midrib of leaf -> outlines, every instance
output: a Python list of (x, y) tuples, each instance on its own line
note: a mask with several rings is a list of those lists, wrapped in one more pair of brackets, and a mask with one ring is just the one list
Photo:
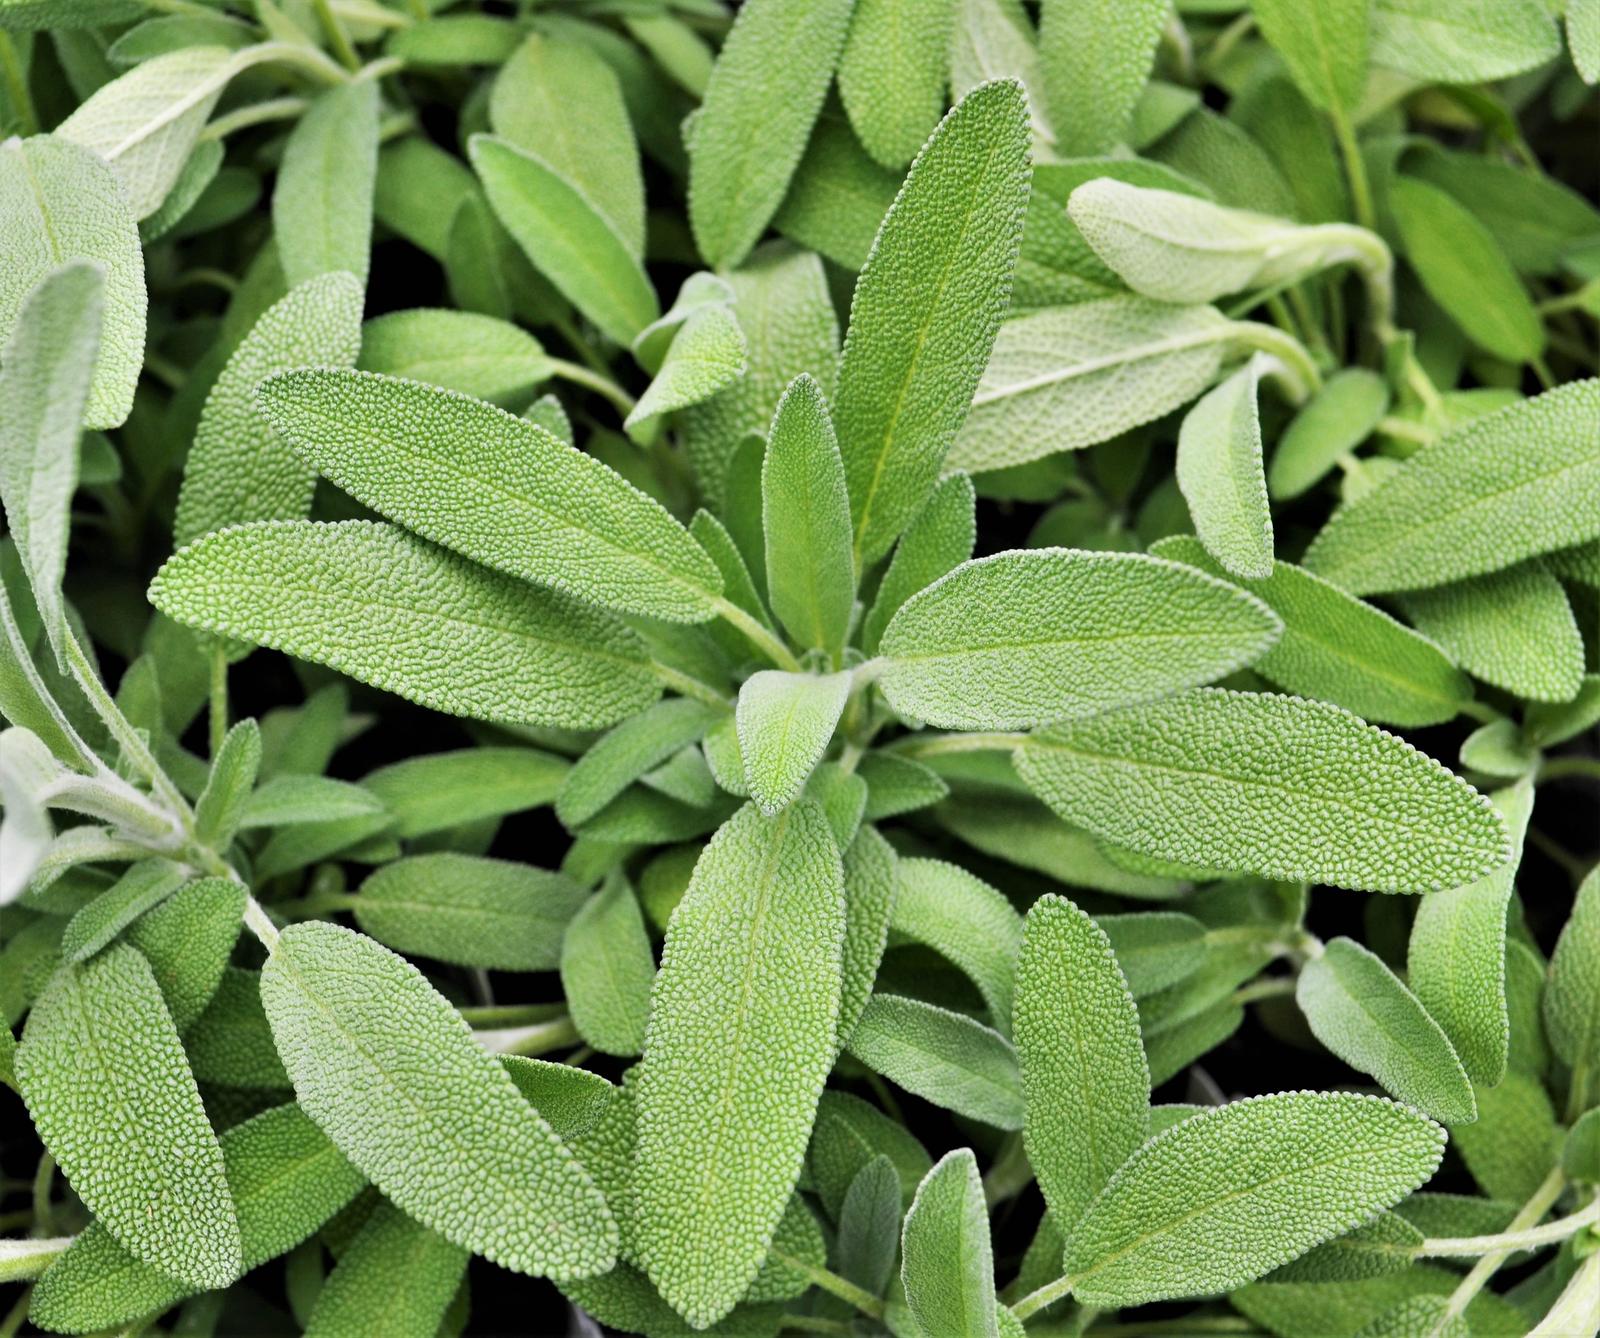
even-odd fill
[[(991, 143), (981, 171), (975, 174), (963, 212), (961, 228), (943, 263), (933, 301), (925, 308), (926, 313), (917, 330), (914, 349), (899, 387), (889, 421), (879, 439), (873, 470), (862, 506), (861, 517), (856, 527), (852, 557), (856, 568), (862, 567), (862, 540), (867, 532), (873, 508), (892, 447), (897, 438), (899, 421), (904, 411), (907, 394), (915, 377), (936, 317), (941, 311), (943, 298), (981, 197), (999, 146)], [(899, 211), (901, 201), (897, 199), (879, 228), (887, 228)]]
[[(520, 915), (509, 911), (499, 911), (448, 901), (433, 901), (397, 898), (385, 896), (372, 902), (366, 909), (382, 911), (393, 908), (415, 911), (443, 912), (447, 917), (476, 918), (492, 921), (505, 921), (514, 927), (522, 927), (527, 919), (536, 919), (540, 917)], [(354, 900), (358, 904), (362, 901), (358, 895)]]
[[(1294, 629), (1292, 634), (1311, 643), (1318, 649), (1361, 673), (1378, 679), (1401, 691), (1447, 705), (1459, 704), (1461, 698), (1435, 693), (1389, 670), (1381, 657), (1368, 661), (1347, 651), (1343, 642), (1324, 640), (1318, 633), (1322, 623), (1314, 622), (1310, 629)], [(1411, 631), (1397, 621), (1389, 618), (1396, 628)], [(1291, 634), (1286, 622), (1286, 637)]]
[(1004, 640), (963, 647), (920, 652), (888, 654), (882, 657), (900, 663), (947, 660), (998, 652), (1037, 649), (1043, 647), (1071, 647), (1146, 641), (1163, 642), (1176, 640), (1190, 643), (1202, 640), (1221, 640), (1230, 641), (1236, 637), (1236, 633), (1195, 630), (1181, 630), (1170, 632), (1122, 632), (1099, 636), (1076, 635), (1020, 640)]
[(1164, 354), (1224, 341), (1232, 337), (1231, 324), (1226, 323), (1218, 327), (1140, 345), (1080, 362), (987, 392), (979, 392), (972, 401), (973, 408), (1078, 378), (1113, 369), (1124, 364), (1153, 359)]
[(18, 146), (14, 151), (26, 174), (34, 202), (51, 252), (52, 268), (63, 263), (65, 256), (55, 225), (54, 218), (47, 206), (44, 193), (39, 183), (32, 164), (27, 153)]
[[(1342, 980), (1338, 983), (1343, 993), (1369, 1021), (1372, 1028), (1414, 1061), (1419, 1058), (1412, 1047), (1399, 1035), (1386, 1025), (1383, 1018), (1367, 1006), (1366, 1000)], [(1425, 1083), (1437, 1097), (1448, 1084), (1435, 1081), (1437, 1075), (1424, 1066)], [(1435, 1034), (1453, 1050), (1437, 1021), (1423, 1007), (1422, 1012), (1425, 1024), (1432, 1023)]]

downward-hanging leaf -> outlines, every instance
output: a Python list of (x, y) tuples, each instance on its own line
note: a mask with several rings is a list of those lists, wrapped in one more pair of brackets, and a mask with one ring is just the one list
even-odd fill
[(380, 1202), (343, 1253), (321, 1288), (304, 1330), (308, 1338), (338, 1338), (360, 1332), (381, 1333), (399, 1338), (433, 1338), (466, 1271), (468, 1252), (414, 1221), (392, 1205)]
[(276, 376), (259, 389), (258, 402), (277, 429), (326, 477), (399, 524), (482, 564), (619, 611), (691, 622), (709, 617), (722, 582), (715, 566), (682, 526), (661, 506), (596, 458), (566, 445), (528, 421), (466, 396), (409, 381), (367, 373), (309, 369)]
[(1305, 566), (1355, 594), (1422, 588), (1505, 567), (1539, 553), (1569, 547), (1600, 536), (1600, 379), (1574, 382), (1463, 424), (1414, 456), (1369, 494), (1337, 512), (1305, 555)]
[(240, 1233), (219, 1150), (178, 1036), (149, 966), (135, 949), (120, 944), (88, 963), (61, 966), (34, 1004), (15, 1057), (17, 1079), (36, 1129), (84, 1205), (137, 1258), (190, 1285), (209, 1288), (229, 1285), (242, 1269)]
[(945, 67), (956, 3), (952, 0), (856, 0), (838, 70), (839, 91), (855, 131), (868, 152), (887, 168), (902, 169), (911, 161), (939, 120), (944, 108)]
[(1351, 939), (1340, 937), (1329, 942), (1323, 955), (1301, 969), (1295, 997), (1314, 1034), (1335, 1054), (1359, 1071), (1371, 1074), (1392, 1095), (1448, 1124), (1469, 1122), (1478, 1116), (1471, 1083), (1444, 1031), (1409, 989), (1380, 958)]
[(607, 1054), (627, 1056), (640, 1054), (644, 1043), (655, 965), (639, 904), (626, 879), (616, 876), (578, 909), (562, 937), (560, 965), (563, 991), (574, 1023), (586, 1043)]
[(701, 855), (689, 887), (673, 915), (652, 996), (650, 1020), (637, 1084), (638, 1142), (636, 1173), (638, 1259), (662, 1294), (691, 1324), (706, 1326), (731, 1310), (756, 1274), (795, 1185), (824, 1079), (834, 1060), (845, 921), (840, 859), (821, 809), (802, 801), (770, 820), (748, 805), (726, 822)]
[(999, 1338), (993, 1257), (985, 1197), (975, 1157), (967, 1148), (948, 1153), (923, 1179), (905, 1219), (902, 1232), (902, 1277), (907, 1303), (923, 1334), (965, 1338)]
[(1110, 1182), (1071, 1235), (1063, 1264), (1079, 1303), (1104, 1308), (1227, 1291), (1252, 1280), (1393, 1205), (1433, 1174), (1446, 1139), (1439, 1126), (1408, 1108), (1372, 1096), (1303, 1092), (1245, 1099), (1184, 1120), (1141, 1147)]
[(1483, 798), (1451, 773), (1404, 742), (1331, 705), (1282, 696), (1204, 689), (1147, 705), (1127, 708), (1034, 734), (1017, 754), (1018, 769), (1031, 788), (1062, 816), (1130, 849), (1161, 859), (1373, 891), (1430, 892), (1472, 881), (1504, 863), (1509, 854), (1505, 826)]
[(1023, 921), (1004, 894), (958, 866), (933, 859), (915, 858), (900, 860), (890, 926), (897, 933), (932, 948), (957, 965), (974, 982), (987, 1005), (993, 1028), (1010, 1036), (1017, 956), (1023, 937)]
[(885, 663), (880, 683), (889, 702), (901, 713), (947, 728), (1010, 729), (1081, 716), (1210, 681), (1249, 663), (1272, 645), (1281, 629), (1276, 616), (1253, 598), (1188, 568), (1145, 556), (1050, 549), (1007, 553), (965, 563), (904, 604), (889, 625), (880, 646)]
[(291, 290), (263, 313), (224, 365), (207, 398), (186, 464), (174, 527), (174, 540), (180, 546), (213, 530), (249, 521), (301, 519), (309, 513), (316, 481), (316, 467), (297, 455), (257, 408), (256, 390), (266, 377), (294, 366), (353, 364), (361, 344), (362, 287), (350, 273), (336, 272), (313, 278)]
[[(103, 268), (102, 319), (87, 402), (82, 408), (83, 427), (108, 428), (120, 425), (129, 414), (144, 352), (147, 301), (142, 253), (135, 222), (112, 172), (95, 154), (65, 139), (47, 135), (0, 142), (0, 242), (7, 261), (0, 269), (0, 337), (9, 342), (16, 335), (25, 304), (39, 283), (56, 268), (77, 260), (97, 262)], [(67, 280), (69, 288), (85, 280)], [(55, 301), (67, 295), (62, 287)]]
[(1543, 997), (1543, 1014), (1552, 1049), (1572, 1070), (1572, 1087), (1585, 1107), (1590, 1104), (1600, 1066), (1600, 870), (1591, 870), (1580, 886), (1571, 913), (1552, 956), (1549, 980)]
[(1150, 1076), (1141, 1040), (1138, 1013), (1106, 934), (1071, 901), (1048, 893), (1029, 909), (1017, 969), (1016, 1039), (1025, 1102), (1024, 1137), (1029, 1159), (1054, 1220), (1073, 1225), (1110, 1178), (1145, 1140), (1149, 1111)]
[(1185, 416), (1179, 435), (1175, 476), (1203, 544), (1231, 575), (1261, 581), (1273, 572), (1273, 530), (1264, 471), (1257, 397), (1260, 378), (1270, 363), (1260, 354), (1207, 394)]
[[(307, 921), (283, 930), (261, 975), (261, 997), (277, 1046), (303, 1108), (344, 1154), (402, 1211), (459, 1245), (517, 1271), (556, 1277), (584, 1276), (611, 1268), (617, 1249), (616, 1225), (594, 1183), (544, 1121), (527, 1106), (498, 1062), (474, 1042), (464, 1021), (416, 968), (361, 934), (330, 923)], [(425, 1068), (415, 1064), (417, 1054), (429, 1056)]]
[(1041, 7), (1039, 46), (1047, 103), (1061, 154), (1068, 156), (1103, 154), (1124, 144), (1133, 110), (1149, 76), (1159, 36), (1168, 11), (1164, 0), (1045, 0)]
[[(852, 7), (849, 0), (829, 0), (798, 6), (779, 0), (753, 0), (741, 7), (716, 60), (689, 142), (689, 218), (698, 250), (712, 268), (732, 268), (744, 260), (781, 203), (827, 91), (845, 37)], [(775, 102), (768, 96), (774, 87), (782, 87), (785, 95)]]
[(0, 470), (0, 500), (34, 597), (34, 601), (59, 665), (65, 666), (69, 633), (62, 590), (70, 528), (70, 509), (79, 474), (79, 438), (91, 395), (103, 320), (106, 271), (96, 262), (79, 260), (51, 271), (28, 296), (0, 356)]
[(1264, 35), (1283, 58), (1297, 86), (1311, 103), (1322, 110), (1343, 114), (1354, 110), (1366, 85), (1371, 0), (1252, 0), (1252, 11)]
[[(635, 636), (609, 616), (551, 592), (540, 592), (444, 552), (391, 526), (356, 521), (327, 524), (286, 522), (237, 527), (205, 538), (179, 552), (158, 572), (149, 592), (152, 603), (179, 622), (266, 645), (319, 662), (438, 710), (485, 719), (600, 729), (650, 704), (661, 692)], [(452, 647), (448, 662), (438, 655), (441, 643)]]
[(273, 232), (286, 281), (292, 286), (325, 274), (348, 272), (364, 289), (368, 273), (379, 140), (379, 81), (369, 79), (338, 86), (319, 95), (291, 133), (285, 148), (272, 199)]
[(777, 813), (797, 797), (830, 742), (851, 690), (852, 676), (847, 671), (823, 676), (766, 669), (751, 676), (740, 689), (736, 719), (740, 751), (750, 795), (767, 816)]
[(854, 550), (862, 568), (882, 556), (923, 502), (964, 419), (1005, 310), (1027, 202), (1029, 130), (1025, 96), (1017, 84), (1004, 80), (971, 91), (946, 117), (917, 159), (883, 222), (854, 294), (850, 325), (841, 358), (834, 417), (843, 453), (855, 531)]

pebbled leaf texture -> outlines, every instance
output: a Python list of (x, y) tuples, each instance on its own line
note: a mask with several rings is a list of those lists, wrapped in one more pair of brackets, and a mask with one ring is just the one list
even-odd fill
[(974, 982), (988, 1007), (991, 1025), (1004, 1035), (1011, 1035), (1015, 971), (1023, 934), (1023, 921), (1004, 894), (957, 865), (926, 858), (900, 859), (890, 925), (895, 933), (930, 947), (959, 967)]
[[(661, 692), (636, 637), (617, 621), (553, 592), (539, 592), (444, 552), (391, 526), (355, 521), (326, 524), (283, 522), (237, 527), (202, 539), (180, 551), (158, 572), (149, 592), (152, 603), (181, 623), (256, 642), (311, 659), (435, 709), (462, 715), (519, 723), (601, 729), (650, 704)], [(448, 642), (453, 658), (442, 663), (436, 647)]]
[(854, 129), (867, 151), (886, 168), (902, 169), (912, 160), (940, 119), (944, 106), (945, 64), (954, 22), (955, 0), (857, 0), (836, 75), (841, 97)]
[(723, 711), (689, 699), (671, 697), (622, 722), (589, 747), (565, 777), (555, 800), (556, 816), (570, 829), (587, 822), (632, 784), (667, 761), (685, 747), (698, 742), (712, 725), (727, 718)]
[(318, 471), (360, 500), (420, 535), (499, 571), (620, 611), (691, 622), (709, 617), (722, 580), (710, 558), (664, 508), (596, 458), (568, 446), (528, 421), (466, 396), (418, 383), (364, 372), (309, 369), (274, 377), (258, 390), (259, 404), (276, 427)]
[(425, 836), (457, 826), (542, 806), (557, 794), (571, 768), (564, 758), (532, 748), (482, 746), (409, 757), (367, 773), (360, 785), (393, 817), (395, 834), (403, 839)]
[(183, 1034), (203, 1012), (218, 987), (239, 934), (247, 891), (233, 879), (208, 878), (191, 881), (154, 909), (143, 915), (130, 926), (125, 937), (149, 962), (175, 1026)]
[[(850, 0), (825, 0), (797, 7), (781, 0), (751, 0), (740, 9), (716, 59), (689, 142), (689, 219), (699, 253), (715, 269), (732, 268), (744, 261), (782, 201), (823, 102), (846, 35), (852, 7)], [(786, 95), (775, 104), (768, 96), (773, 87), (782, 86)]]
[(1596, 1075), (1600, 1070), (1600, 870), (1591, 870), (1580, 886), (1570, 916), (1552, 955), (1549, 978), (1543, 1000), (1543, 1014), (1552, 1049), (1573, 1070), (1573, 1088), (1581, 1094), (1592, 1093), (1597, 1087)]
[(1473, 82), (1499, 79), (1529, 70), (1554, 58), (1559, 53), (1559, 37), (1549, 10), (1536, 0), (1372, 0), (1371, 52), (1374, 63), (1427, 82)]
[[(348, 1158), (402, 1211), (462, 1247), (518, 1271), (561, 1278), (602, 1273), (616, 1261), (617, 1228), (598, 1188), (545, 1122), (528, 1107), (498, 1062), (477, 1046), (461, 1018), (415, 967), (361, 934), (327, 922), (302, 922), (283, 930), (261, 975), (261, 996), (278, 1048), (303, 1108)], [(414, 1063), (418, 1052), (429, 1056), (424, 1069)]]
[(1206, 395), (1186, 414), (1179, 435), (1175, 475), (1203, 544), (1231, 575), (1258, 580), (1269, 578), (1273, 570), (1273, 529), (1264, 472), (1261, 431), (1256, 401), (1260, 379), (1269, 362), (1260, 353)]
[(902, 1279), (907, 1303), (923, 1334), (967, 1338), (999, 1338), (993, 1257), (984, 1192), (975, 1157), (968, 1148), (949, 1152), (921, 1181), (902, 1228)]
[(240, 1233), (218, 1143), (205, 1114), (194, 1078), (150, 967), (135, 949), (119, 944), (89, 963), (61, 966), (33, 1006), (15, 1057), (16, 1076), (36, 1129), (84, 1204), (117, 1239), (141, 1260), (195, 1287), (226, 1287), (241, 1271)]
[(1305, 965), (1300, 974), (1295, 997), (1312, 1031), (1327, 1048), (1360, 1072), (1370, 1073), (1389, 1093), (1446, 1124), (1470, 1122), (1478, 1116), (1471, 1083), (1444, 1031), (1418, 999), (1379, 957), (1352, 939), (1341, 937), (1330, 940), (1323, 955)]
[(339, 1338), (359, 1332), (380, 1333), (398, 1338), (433, 1338), (454, 1293), (464, 1277), (469, 1256), (466, 1251), (410, 1219), (391, 1204), (379, 1202), (321, 1287), (305, 1328), (306, 1338)]
[(638, 902), (626, 879), (615, 877), (576, 911), (562, 939), (560, 963), (562, 986), (573, 1021), (584, 1041), (603, 1053), (626, 1056), (637, 1055), (643, 1048), (656, 966)]
[(1351, 451), (1370, 435), (1390, 405), (1389, 389), (1380, 375), (1363, 368), (1344, 368), (1330, 376), (1294, 418), (1280, 438), (1266, 473), (1269, 491), (1274, 500), (1289, 500), (1307, 491), (1336, 465), (1340, 456)]
[(746, 369), (746, 340), (737, 318), (725, 304), (708, 304), (692, 312), (674, 336), (663, 364), (623, 423), (637, 437), (653, 419), (707, 401), (743, 376)]
[(1244, 1099), (1177, 1123), (1138, 1150), (1096, 1200), (1069, 1240), (1064, 1265), (1079, 1303), (1106, 1308), (1231, 1290), (1342, 1233), (1397, 1202), (1431, 1176), (1442, 1156), (1446, 1136), (1438, 1125), (1406, 1107), (1378, 1098), (1355, 1094), (1298, 1092)]
[(1017, 755), (1018, 769), (1031, 788), (1059, 814), (1103, 837), (1155, 858), (1372, 891), (1429, 892), (1470, 882), (1504, 863), (1510, 854), (1504, 825), (1485, 799), (1451, 773), (1401, 740), (1332, 705), (1290, 697), (1201, 689), (1179, 697), (1114, 712), (1033, 735)]
[(833, 1063), (845, 919), (840, 858), (821, 810), (801, 801), (770, 820), (748, 805), (734, 815), (708, 844), (669, 926), (637, 1083), (638, 1147), (635, 1169), (638, 1259), (664, 1298), (693, 1325), (708, 1326), (731, 1310), (756, 1274), (795, 1185), (824, 1081)]
[(967, 412), (1005, 311), (1029, 188), (1029, 132), (1025, 94), (1016, 83), (1003, 80), (974, 89), (949, 113), (919, 154), (886, 217), (856, 285), (833, 413), (845, 466), (855, 530), (854, 549), (862, 568), (882, 556), (925, 501)]
[(384, 315), (364, 323), (358, 368), (453, 390), (506, 407), (525, 402), (536, 387), (551, 375), (551, 363), (537, 339), (512, 323), (474, 312), (440, 308), (413, 308)]
[(1041, 7), (1039, 47), (1050, 118), (1057, 131), (1057, 147), (1066, 157), (1101, 154), (1124, 144), (1131, 115), (1148, 78), (1167, 9), (1164, 0), (1090, 0), (1046, 0)]
[(1046, 893), (1029, 909), (1017, 969), (1015, 1036), (1023, 1083), (1025, 1146), (1053, 1220), (1064, 1225), (1067, 1236), (1114, 1173), (1145, 1140), (1149, 1114), (1150, 1075), (1140, 1034), (1138, 1013), (1108, 937), (1084, 912), (1064, 897)]
[(798, 797), (831, 740), (850, 693), (853, 676), (846, 671), (823, 676), (766, 669), (751, 676), (740, 688), (736, 719), (746, 784), (759, 809), (770, 818)]
[(1423, 588), (1510, 566), (1525, 558), (1600, 537), (1600, 444), (1600, 378), (1573, 382), (1461, 425), (1409, 459), (1371, 493), (1336, 513), (1305, 555), (1305, 566), (1355, 594)]
[(972, 556), (976, 539), (975, 490), (970, 478), (958, 472), (942, 480), (902, 534), (863, 623), (861, 646), (869, 655), (875, 651), (888, 624), (905, 601)]
[(349, 83), (321, 93), (293, 129), (285, 147), (272, 199), (273, 230), (284, 275), (291, 287), (325, 274), (349, 273), (364, 290), (370, 260), (374, 190), (378, 164), (380, 106), (377, 80)]
[(94, 153), (61, 137), (46, 135), (0, 142), (0, 240), (7, 262), (0, 270), (0, 339), (13, 338), (30, 294), (51, 271), (76, 259), (97, 262), (104, 269), (103, 316), (93, 375), (83, 413), (83, 427), (101, 429), (121, 425), (130, 411), (144, 353), (147, 304), (143, 258), (134, 219), (112, 171)]
[(879, 647), (886, 662), (880, 684), (897, 712), (947, 728), (1012, 729), (1080, 716), (1204, 683), (1249, 663), (1272, 645), (1281, 629), (1277, 617), (1255, 598), (1180, 565), (1141, 555), (1045, 549), (1005, 553), (965, 563), (904, 604), (891, 622)]
[(838, 1048), (842, 1049), (849, 1039), (872, 992), (887, 940), (894, 900), (898, 892), (897, 852), (874, 826), (864, 825), (843, 853), (846, 927), (843, 946), (841, 999), (838, 1026)]
[(228, 525), (254, 521), (302, 519), (310, 512), (317, 470), (291, 448), (257, 407), (256, 390), (266, 377), (302, 365), (353, 365), (361, 345), (362, 285), (350, 273), (336, 272), (308, 279), (268, 308), (226, 362), (207, 398), (186, 464), (173, 535), (178, 546)]

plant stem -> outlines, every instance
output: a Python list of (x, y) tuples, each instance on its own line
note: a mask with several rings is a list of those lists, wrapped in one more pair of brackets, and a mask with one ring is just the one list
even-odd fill
[(1482, 1255), (1518, 1249), (1531, 1249), (1560, 1242), (1584, 1228), (1600, 1220), (1600, 1197), (1579, 1211), (1548, 1223), (1523, 1230), (1474, 1237), (1425, 1239), (1417, 1251), (1418, 1256), (1459, 1256)]
[(294, 118), (302, 114), (310, 104), (307, 99), (295, 96), (283, 96), (246, 105), (216, 118), (202, 132), (200, 139), (221, 139), (238, 130), (269, 121)]
[(734, 704), (728, 697), (695, 678), (659, 661), (651, 660), (650, 665), (653, 672), (667, 685), (683, 696), (692, 698), (709, 705), (730, 707)]
[(221, 640), (214, 640), (210, 649), (210, 682), (208, 716), (210, 756), (214, 763), (221, 750), (228, 730), (228, 692), (226, 652)]
[[(1449, 1297), (1445, 1314), (1441, 1319), (1438, 1328), (1442, 1329), (1465, 1312), (1468, 1305), (1515, 1250), (1503, 1249), (1480, 1258)], [(1506, 1235), (1514, 1235), (1536, 1224), (1557, 1200), (1566, 1184), (1565, 1176), (1560, 1167), (1555, 1167), (1509, 1224)]]
[(1576, 777), (1593, 780), (1600, 779), (1600, 759), (1577, 756), (1566, 756), (1546, 760), (1540, 768), (1536, 779), (1541, 783), (1545, 781)]
[(854, 1331), (844, 1322), (823, 1317), (798, 1314), (788, 1314), (783, 1317), (783, 1329), (801, 1332), (848, 1335)]
[(1356, 221), (1364, 228), (1371, 230), (1375, 228), (1376, 219), (1370, 184), (1362, 151), (1348, 112), (1335, 101), (1329, 112), (1347, 176)]
[(1300, 341), (1275, 326), (1257, 322), (1239, 321), (1232, 324), (1231, 333), (1243, 346), (1269, 354), (1282, 368), (1279, 378), (1290, 398), (1298, 404), (1321, 387), (1321, 375), (1310, 353)]
[(1025, 742), (1029, 736), (1023, 732), (973, 732), (935, 735), (927, 738), (913, 738), (894, 744), (892, 751), (909, 758), (923, 758), (955, 753), (989, 750), (1011, 751)]
[(494, 1053), (527, 1056), (533, 1056), (572, 1046), (582, 1040), (570, 1016), (563, 1014), (549, 1020), (522, 1027), (477, 1030), (473, 1038), (486, 1049)]
[(31, 1188), (33, 1213), (32, 1234), (39, 1237), (47, 1237), (51, 1235), (53, 1224), (53, 1213), (51, 1199), (56, 1162), (47, 1150), (41, 1155)]
[(335, 55), (344, 66), (353, 73), (360, 69), (361, 62), (340, 19), (334, 12), (329, 0), (311, 0), (320, 25)]
[(550, 358), (549, 362), (554, 375), (598, 393), (609, 401), (626, 417), (636, 406), (636, 400), (606, 374), (562, 358)]
[(1072, 1280), (1066, 1275), (1037, 1289), (1014, 1304), (1011, 1309), (1018, 1320), (1025, 1320), (1038, 1311), (1070, 1294), (1072, 1289)]
[(1234, 991), (1230, 1002), (1240, 1006), (1264, 999), (1294, 995), (1296, 987), (1296, 978), (1292, 976), (1275, 976), (1252, 982)]
[(270, 952), (274, 951), (279, 938), (279, 931), (265, 911), (253, 896), (247, 894), (243, 917), (246, 925)]
[(718, 614), (743, 635), (776, 665), (790, 672), (800, 672), (802, 667), (799, 661), (782, 641), (756, 618), (723, 596), (718, 596), (712, 602)]
[(827, 1269), (791, 1255), (780, 1249), (774, 1247), (770, 1252), (773, 1258), (805, 1276), (815, 1285), (844, 1301), (872, 1319), (880, 1321), (884, 1318), (884, 1306), (882, 1300)]

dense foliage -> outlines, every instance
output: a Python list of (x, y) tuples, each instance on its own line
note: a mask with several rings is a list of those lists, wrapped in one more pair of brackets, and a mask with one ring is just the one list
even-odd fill
[(1594, 741), (1600, 717), (1600, 213), (1594, 204), (1600, 2), (1589, 0), (669, 0), (0, 0), (0, 714), (0, 1114), (5, 1119), (0, 1331), (415, 1337), (606, 1328), (636, 1333), (972, 1335), (1593, 1335), (1600, 1326), (1600, 919)]

